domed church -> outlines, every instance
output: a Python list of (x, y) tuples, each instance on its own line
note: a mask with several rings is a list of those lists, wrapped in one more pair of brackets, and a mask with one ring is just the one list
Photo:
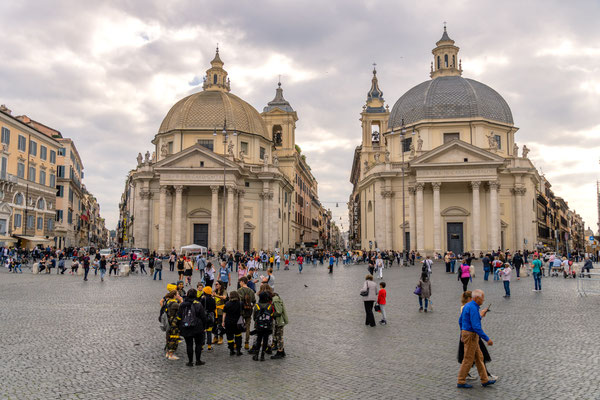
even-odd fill
[(443, 34), (433, 50), (430, 79), (413, 87), (397, 100), (391, 111), (385, 103), (374, 69), (371, 87), (361, 114), (362, 143), (355, 151), (350, 181), (354, 185), (349, 204), (351, 233), (350, 240), (355, 248), (372, 249), (415, 250), (423, 255), (451, 251), (458, 254), (468, 251), (478, 252), (501, 248), (515, 251), (534, 247), (537, 232), (535, 198), (540, 176), (527, 156), (528, 150), (525, 145), (520, 153), (515, 137), (517, 131), (510, 108), (500, 94), (485, 84), (464, 77), (459, 50), (444, 28)]
[(301, 157), (295, 145), (295, 124), (298, 118), (290, 103), (284, 99), (280, 82), (274, 99), (260, 113), (251, 105), (230, 92), (230, 82), (218, 49), (204, 78), (203, 90), (181, 99), (167, 113), (152, 141), (156, 151), (138, 155), (136, 168), (130, 172), (121, 201), (121, 221), (124, 244), (157, 251), (163, 253), (192, 243), (218, 250), (224, 247), (228, 250), (277, 249), (286, 250), (298, 244), (299, 229), (292, 200), (298, 168), (312, 179), (311, 187), (314, 191), (314, 201), (318, 203), (316, 192), (317, 186), (304, 157)]

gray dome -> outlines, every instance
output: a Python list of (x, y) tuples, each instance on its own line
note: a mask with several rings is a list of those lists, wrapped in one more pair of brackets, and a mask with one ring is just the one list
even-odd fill
[(400, 127), (403, 119), (406, 126), (425, 119), (473, 118), (484, 118), (513, 126), (513, 119), (511, 111), (506, 101), (492, 88), (477, 81), (456, 76), (446, 76), (423, 82), (406, 92), (395, 104), (390, 115), (389, 124), (389, 129)]

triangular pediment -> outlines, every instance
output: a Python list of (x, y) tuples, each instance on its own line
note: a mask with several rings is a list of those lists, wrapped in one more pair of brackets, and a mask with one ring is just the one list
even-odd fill
[(411, 167), (415, 167), (429, 165), (438, 165), (461, 164), (469, 163), (470, 164), (485, 164), (500, 165), (505, 162), (504, 158), (488, 151), (459, 140), (454, 140), (425, 153), (410, 162)]
[(223, 168), (225, 166), (229, 168), (239, 169), (239, 166), (235, 163), (227, 158), (215, 153), (199, 144), (196, 144), (178, 153), (171, 155), (157, 163), (154, 167), (156, 169), (167, 168), (165, 169), (180, 168), (184, 169), (204, 167), (205, 168)]

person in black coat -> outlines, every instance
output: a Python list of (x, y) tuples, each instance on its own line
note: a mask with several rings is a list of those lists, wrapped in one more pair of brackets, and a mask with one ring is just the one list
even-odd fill
[(184, 337), (186, 343), (186, 347), (188, 358), (187, 366), (193, 366), (194, 346), (195, 341), (196, 365), (203, 365), (206, 363), (201, 360), (201, 354), (204, 341), (204, 332), (207, 321), (206, 313), (204, 308), (198, 299), (196, 289), (189, 289), (184, 301), (179, 308), (177, 318), (179, 323), (180, 335)]
[(521, 265), (522, 267), (524, 261), (520, 251), (517, 251), (513, 257), (513, 263), (516, 273), (518, 281), (519, 279), (520, 281), (520, 273)]

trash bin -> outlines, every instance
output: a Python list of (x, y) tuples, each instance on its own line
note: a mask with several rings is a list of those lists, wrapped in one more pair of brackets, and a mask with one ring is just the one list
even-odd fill
[(130, 272), (130, 268), (128, 264), (126, 263), (120, 263), (119, 266), (119, 276), (128, 276)]

